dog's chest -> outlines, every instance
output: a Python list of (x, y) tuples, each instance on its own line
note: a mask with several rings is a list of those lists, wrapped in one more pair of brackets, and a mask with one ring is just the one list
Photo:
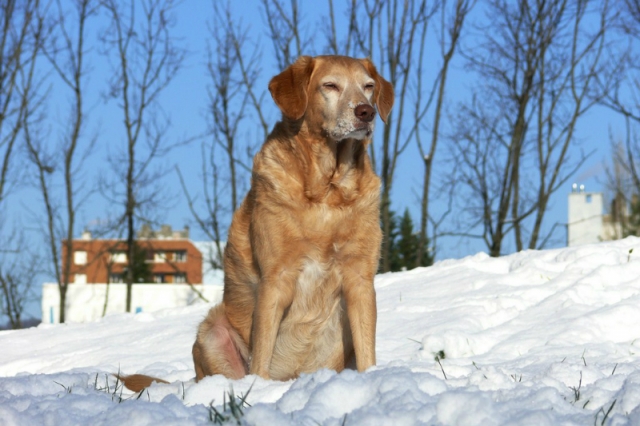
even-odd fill
[(314, 371), (321, 367), (332, 368), (340, 368), (344, 360), (343, 336), (346, 318), (345, 309), (338, 281), (339, 275), (337, 269), (326, 263), (313, 259), (308, 259), (302, 266), (297, 280), (293, 302), (286, 311), (279, 328), (270, 370), (272, 377), (285, 381), (303, 372)]
[(308, 257), (303, 263), (296, 281), (295, 296), (282, 325), (281, 337), (286, 340), (291, 339), (298, 342), (307, 341), (307, 351), (309, 345), (325, 334), (327, 330), (336, 329), (339, 320), (341, 295), (340, 280), (340, 266), (324, 260)]
[(317, 293), (319, 285), (325, 280), (329, 269), (329, 264), (310, 258), (304, 261), (303, 265), (296, 284), (296, 295), (308, 305), (310, 300), (314, 298), (315, 293)]

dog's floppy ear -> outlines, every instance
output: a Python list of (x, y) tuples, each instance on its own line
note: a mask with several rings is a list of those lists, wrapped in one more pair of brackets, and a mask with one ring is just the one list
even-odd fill
[(308, 98), (307, 90), (310, 77), (313, 70), (314, 61), (312, 57), (308, 56), (301, 56), (293, 64), (286, 68), (283, 72), (272, 78), (269, 84), (269, 90), (275, 102), (285, 116), (294, 120), (300, 119), (305, 113), (307, 108)]
[(368, 58), (360, 60), (371, 77), (375, 80), (374, 99), (381, 119), (386, 123), (389, 115), (394, 103), (394, 90), (392, 84), (380, 76), (372, 62)]

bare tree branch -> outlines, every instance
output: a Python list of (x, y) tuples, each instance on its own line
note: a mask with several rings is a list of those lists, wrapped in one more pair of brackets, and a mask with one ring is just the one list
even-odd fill
[[(121, 102), (126, 140), (126, 153), (120, 161), (113, 161), (112, 166), (120, 176), (123, 187), (124, 214), (127, 230), (127, 296), (126, 311), (131, 311), (131, 291), (133, 283), (133, 263), (135, 232), (135, 220), (145, 217), (144, 211), (159, 201), (161, 191), (158, 187), (151, 189), (160, 177), (159, 172), (151, 173), (148, 169), (153, 160), (167, 153), (166, 132), (170, 124), (167, 118), (161, 117), (157, 105), (158, 96), (171, 82), (180, 68), (184, 57), (184, 51), (176, 46), (176, 40), (170, 34), (174, 4), (173, 0), (145, 0), (141, 2), (130, 1), (127, 9), (121, 2), (114, 0), (100, 0), (109, 17), (110, 25), (104, 37), (105, 44), (115, 52), (116, 57), (110, 95)], [(139, 147), (139, 142), (146, 142), (146, 151)], [(135, 14), (142, 11), (142, 16), (139, 20)], [(121, 164), (126, 164), (126, 170), (122, 170)]]
[(425, 166), (421, 202), (420, 242), (416, 258), (417, 266), (421, 264), (424, 250), (428, 242), (427, 227), (429, 216), (429, 207), (432, 171), (437, 147), (440, 136), (440, 126), (445, 98), (445, 90), (449, 67), (459, 41), (466, 17), (474, 5), (476, 1), (456, 0), (451, 17), (450, 22), (446, 22), (447, 12), (447, 1), (443, 0), (441, 7), (440, 38), (442, 65), (427, 102), (423, 107), (421, 103), (422, 95), (422, 81), (424, 73), (422, 68), (426, 33), (426, 26), (423, 30), (421, 39), (417, 73), (417, 88), (415, 112), (415, 122), (420, 123), (429, 107), (437, 85), (437, 98), (434, 113), (433, 126), (430, 143), (428, 150), (423, 146), (420, 132), (416, 127), (415, 138)]
[(23, 79), (32, 78), (33, 74), (27, 71), (34, 61), (39, 50), (38, 41), (34, 39), (33, 25), (38, 26), (37, 19), (39, 6), (39, 0), (27, 0), (23, 1), (7, 0), (0, 3), (0, 207), (6, 197), (11, 185), (17, 182), (19, 174), (12, 169), (12, 165), (16, 150), (16, 142), (21, 131), (27, 109), (33, 101), (31, 91), (20, 89), (32, 86), (32, 81)]
[[(516, 249), (539, 248), (539, 237), (551, 197), (587, 159), (587, 154), (573, 161), (569, 156), (570, 149), (575, 143), (575, 129), (580, 119), (602, 96), (603, 91), (594, 84), (596, 74), (610, 82), (611, 68), (603, 67), (602, 54), (605, 44), (605, 37), (615, 18), (607, 1), (597, 5), (583, 1), (571, 2), (560, 0), (538, 2), (491, 0), (488, 11), (494, 19), (490, 28), (478, 27), (482, 34), (480, 42), (465, 54), (468, 64), (487, 84), (477, 94), (485, 99), (481, 104), (474, 100), (463, 107), (458, 117), (460, 123), (453, 151), (459, 162), (458, 179), (475, 199), (465, 208), (469, 216), (468, 224), (477, 223), (477, 217), (483, 217), (480, 233), (493, 257), (501, 254), (505, 235), (513, 233)], [(599, 18), (595, 31), (591, 31), (592, 23), (583, 19), (586, 13), (597, 13)], [(523, 174), (523, 168), (537, 170), (538, 182), (529, 173)], [(525, 224), (533, 216), (528, 245)]]
[(40, 258), (31, 251), (26, 241), (23, 233), (14, 232), (5, 238), (4, 244), (19, 253), (18, 255), (8, 255), (4, 252), (0, 259), (0, 315), (6, 316), (12, 329), (22, 328), (26, 304), (36, 297), (33, 290), (39, 271)]

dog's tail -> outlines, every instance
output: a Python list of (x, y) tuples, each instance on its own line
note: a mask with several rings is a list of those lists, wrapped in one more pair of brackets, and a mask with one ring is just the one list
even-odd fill
[(154, 382), (169, 384), (167, 381), (153, 377), (139, 374), (128, 375), (114, 374), (114, 376), (120, 380), (124, 385), (128, 389), (135, 392), (139, 392), (148, 387)]

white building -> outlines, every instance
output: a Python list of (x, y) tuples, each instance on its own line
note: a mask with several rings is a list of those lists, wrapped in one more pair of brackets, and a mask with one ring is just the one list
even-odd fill
[(573, 246), (585, 244), (596, 243), (603, 240), (603, 194), (598, 192), (585, 192), (582, 184), (578, 190), (574, 183), (574, 190), (569, 194), (568, 201), (568, 246)]
[[(604, 200), (603, 193), (599, 192), (585, 192), (584, 185), (573, 184), (572, 192), (568, 195), (568, 209), (567, 242), (567, 246), (574, 246), (612, 240), (622, 238), (622, 233), (621, 224), (617, 222), (610, 214), (605, 214), (604, 209)], [(626, 214), (626, 210), (622, 210), (622, 214)]]
[[(202, 270), (202, 284), (189, 285), (185, 284), (134, 284), (132, 290), (132, 313), (153, 312), (163, 309), (194, 305), (199, 303), (218, 304), (222, 299), (224, 273), (219, 269), (214, 269), (212, 260), (221, 263), (216, 244), (209, 242), (192, 242), (203, 255)], [(106, 284), (102, 283), (77, 283), (70, 284), (67, 290), (65, 315), (67, 322), (84, 322), (96, 320), (108, 314), (121, 313), (126, 312), (126, 285), (119, 283)], [(41, 306), (43, 323), (57, 323), (59, 319), (60, 297), (57, 283), (43, 283)], [(224, 242), (220, 246), (224, 250)]]

